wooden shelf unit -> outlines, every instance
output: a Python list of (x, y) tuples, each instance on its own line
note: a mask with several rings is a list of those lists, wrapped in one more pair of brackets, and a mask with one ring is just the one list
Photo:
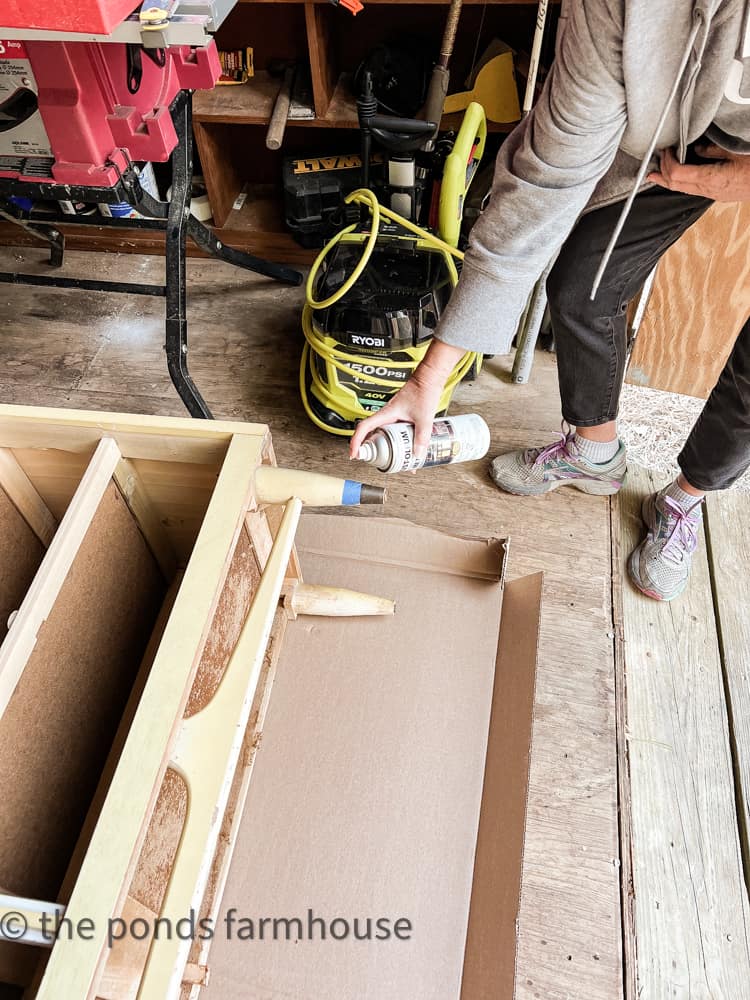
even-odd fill
[[(287, 612), (279, 599), (299, 572), (293, 540), (301, 502), (293, 497), (283, 505), (264, 501), (260, 466), (275, 465), (269, 431), (265, 425), (0, 406), (0, 538), (14, 561), (3, 566), (12, 591), (0, 593), (0, 784), (5, 802), (0, 828), (6, 848), (2, 860), (3, 905), (38, 912), (63, 904), (75, 927), (79, 912), (91, 921), (92, 935), (49, 941), (46, 949), (5, 941), (0, 946), (0, 995), (11, 985), (28, 988), (36, 999), (91, 996), (111, 1000), (135, 997), (177, 1000), (193, 987), (188, 961), (191, 942), (123, 940), (108, 950), (105, 939), (108, 920), (170, 913), (173, 906), (211, 909), (247, 780)], [(9, 607), (18, 612), (6, 628)]]
[[(235, 48), (250, 44), (254, 48), (255, 74), (245, 85), (225, 87), (195, 94), (193, 118), (196, 142), (217, 228), (224, 242), (275, 258), (296, 261), (311, 258), (288, 234), (283, 223), (281, 179), (283, 158), (290, 155), (313, 156), (356, 151), (358, 146), (356, 101), (349, 82), (360, 61), (380, 42), (418, 39), (428, 52), (438, 52), (448, 5), (446, 0), (417, 0), (408, 4), (392, 0), (367, 0), (364, 10), (355, 18), (324, 0), (241, 0), (217, 36), (219, 47)], [(522, 50), (530, 48), (536, 11), (534, 0), (511, 4), (506, 0), (469, 0), (462, 14), (451, 69), (455, 89), (459, 89), (475, 61), (495, 36)], [(269, 61), (282, 58), (310, 68), (315, 118), (289, 120), (281, 151), (270, 153), (265, 146), (265, 128), (271, 115), (281, 80), (268, 72)], [(444, 116), (441, 124), (444, 131), (458, 128), (462, 114)], [(252, 209), (234, 210), (237, 197), (245, 190)], [(514, 124), (488, 123), (491, 133), (508, 133)], [(262, 199), (252, 197), (257, 187), (263, 191)], [(265, 241), (264, 220), (271, 222)]]

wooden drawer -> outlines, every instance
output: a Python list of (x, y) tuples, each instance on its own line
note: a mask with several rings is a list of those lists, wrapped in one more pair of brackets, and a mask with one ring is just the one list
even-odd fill
[[(302, 588), (293, 540), (303, 500), (335, 504), (343, 480), (276, 469), (270, 436), (266, 426), (0, 406), (0, 797), (0, 922), (12, 912), (37, 936), (37, 945), (0, 940), (0, 983), (15, 984), (40, 1000), (175, 998), (201, 980), (202, 968), (189, 964), (190, 936), (169, 933), (141, 941), (130, 932), (117, 939), (122, 925), (139, 919), (151, 926), (159, 915), (174, 926), (187, 915), (215, 917), (243, 804), (285, 624), (302, 592), (315, 604), (314, 588)], [(41, 911), (54, 912), (56, 902), (65, 917), (55, 938), (51, 915), (41, 938)]]

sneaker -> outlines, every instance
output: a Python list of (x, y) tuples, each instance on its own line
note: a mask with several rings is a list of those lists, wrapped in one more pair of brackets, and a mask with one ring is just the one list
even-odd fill
[(543, 448), (526, 449), (499, 456), (491, 463), (489, 471), (493, 482), (501, 489), (512, 494), (526, 496), (543, 494), (562, 486), (570, 486), (587, 493), (599, 495), (612, 495), (618, 492), (623, 484), (627, 467), (625, 446), (621, 443), (615, 456), (608, 462), (601, 464), (591, 463), (579, 453), (574, 441), (574, 433), (567, 424), (563, 422), (560, 440)]
[(698, 532), (702, 523), (700, 507), (702, 501), (698, 499), (690, 510), (685, 511), (663, 490), (645, 498), (642, 507), (642, 518), (648, 530), (646, 538), (631, 554), (628, 563), (628, 570), (631, 581), (643, 594), (657, 600), (671, 601), (685, 590), (689, 575), (692, 557), (698, 542)]

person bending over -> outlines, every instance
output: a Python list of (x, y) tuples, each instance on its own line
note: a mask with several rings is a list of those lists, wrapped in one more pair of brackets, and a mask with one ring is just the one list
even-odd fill
[[(626, 360), (626, 308), (661, 256), (716, 201), (750, 201), (750, 0), (563, 0), (554, 62), (534, 111), (510, 134), (498, 154), (490, 203), (472, 230), (461, 277), (424, 358), (411, 378), (383, 409), (359, 423), (351, 442), (351, 455), (376, 427), (399, 420), (415, 423), (415, 447), (424, 452), (443, 384), (463, 352), (507, 353), (530, 292), (549, 261), (557, 256), (547, 287), (557, 354), (564, 431), (557, 443), (499, 456), (489, 470), (497, 487), (515, 494), (538, 495), (566, 484), (593, 494), (616, 494), (626, 475), (626, 450), (617, 437), (616, 420)], [(670, 601), (685, 588), (701, 521), (701, 502), (706, 492), (728, 487), (750, 466), (750, 319), (740, 330), (728, 362), (678, 458), (681, 474), (670, 485), (642, 502), (646, 537), (630, 556), (628, 567), (633, 584), (650, 597)]]

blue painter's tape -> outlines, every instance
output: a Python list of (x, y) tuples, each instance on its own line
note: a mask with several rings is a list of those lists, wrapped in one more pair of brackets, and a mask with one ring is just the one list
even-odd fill
[(359, 505), (361, 497), (362, 484), (356, 481), (345, 479), (344, 484), (341, 501), (342, 505)]

